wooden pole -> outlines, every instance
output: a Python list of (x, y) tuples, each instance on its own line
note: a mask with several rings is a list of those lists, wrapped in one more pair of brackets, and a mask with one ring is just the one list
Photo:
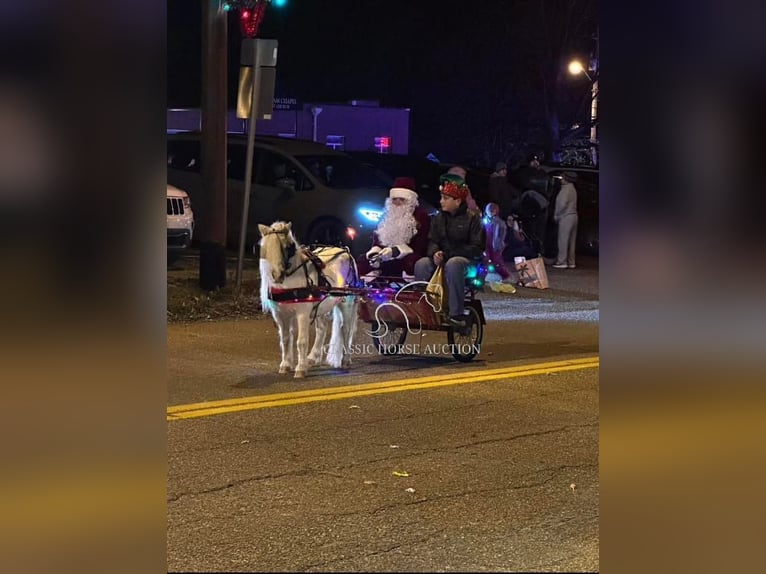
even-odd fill
[(205, 198), (199, 231), (202, 246), (200, 256), (200, 282), (202, 287), (209, 290), (225, 286), (226, 279), (225, 266), (227, 180), (226, 176), (227, 158), (226, 139), (227, 127), (227, 13), (222, 9), (221, 0), (203, 0), (202, 70), (201, 119), (202, 138), (201, 145), (201, 169)]

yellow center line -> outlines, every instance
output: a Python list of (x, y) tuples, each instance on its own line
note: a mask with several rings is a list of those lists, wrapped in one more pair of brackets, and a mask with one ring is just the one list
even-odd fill
[(167, 421), (201, 417), (264, 408), (301, 404), (320, 401), (334, 400), (409, 390), (432, 388), (442, 386), (480, 382), (591, 368), (596, 368), (600, 365), (598, 357), (576, 359), (471, 372), (464, 375), (440, 375), (356, 385), (314, 389), (285, 393), (281, 393), (172, 406), (167, 408)]

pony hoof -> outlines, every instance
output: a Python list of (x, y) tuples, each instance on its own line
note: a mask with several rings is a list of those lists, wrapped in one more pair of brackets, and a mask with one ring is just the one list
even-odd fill
[(305, 376), (305, 371), (302, 371), (296, 370), (294, 376), (294, 378), (304, 378)]
[(285, 374), (288, 372), (289, 368), (286, 366), (281, 366), (279, 369), (279, 374)]

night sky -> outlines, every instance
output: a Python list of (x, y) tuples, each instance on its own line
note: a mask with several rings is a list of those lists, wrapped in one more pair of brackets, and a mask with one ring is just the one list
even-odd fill
[[(489, 164), (533, 148), (536, 152), (544, 146), (543, 127), (546, 115), (542, 78), (546, 73), (558, 90), (556, 104), (562, 126), (587, 122), (590, 86), (585, 79), (565, 77), (565, 61), (576, 55), (586, 62), (597, 26), (595, 0), (480, 0), (466, 1), (440, 0), (289, 0), (284, 8), (269, 6), (258, 36), (279, 40), (276, 96), (297, 98), (299, 102), (343, 102), (353, 99), (377, 99), (382, 106), (411, 108), (411, 152), (419, 155), (434, 151), (442, 160)], [(168, 0), (167, 107), (199, 107), (201, 91), (201, 0)], [(235, 12), (229, 14), (229, 106), (235, 107), (241, 36)]]

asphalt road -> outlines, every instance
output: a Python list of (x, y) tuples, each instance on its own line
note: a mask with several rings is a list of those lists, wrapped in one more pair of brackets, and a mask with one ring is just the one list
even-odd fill
[[(270, 318), (168, 326), (168, 570), (177, 571), (597, 571), (599, 567), (598, 380), (598, 275), (596, 262), (579, 261), (577, 270), (548, 270), (552, 288), (544, 291), (521, 289), (515, 295), (481, 294), (488, 320), (480, 356), (470, 364), (457, 364), (449, 355), (384, 357), (371, 352), (354, 356), (354, 364), (346, 370), (315, 369), (303, 380), (277, 374), (278, 350), (275, 330)], [(427, 333), (420, 344), (447, 342), (444, 333)], [(367, 325), (359, 325), (358, 344), (368, 347)]]

